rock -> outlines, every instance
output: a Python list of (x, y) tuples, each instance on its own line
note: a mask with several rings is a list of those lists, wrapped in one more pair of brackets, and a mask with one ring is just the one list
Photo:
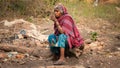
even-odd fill
[(70, 49), (71, 54), (72, 54), (77, 58), (79, 58), (82, 54), (83, 51), (76, 47), (77, 48)]
[(3, 59), (9, 57), (4, 53), (0, 53), (0, 59)]
[(2, 23), (4, 23), (4, 26), (8, 26), (8, 27), (12, 26), (12, 23), (10, 23), (6, 20)]
[(39, 40), (35, 40), (35, 45), (40, 46), (41, 44)]
[(103, 45), (103, 43), (97, 41), (95, 42), (94, 42), (89, 45), (90, 47), (90, 48), (94, 50), (94, 49), (98, 49), (98, 50), (102, 49)]
[(84, 54), (94, 52), (101, 51), (103, 49), (104, 43), (103, 42), (95, 41), (95, 42), (90, 43), (92, 44), (85, 44), (84, 53)]
[(98, 48), (96, 49), (100, 50), (104, 47), (102, 46), (98, 46)]
[(30, 56), (27, 52), (25, 55), (24, 53), (25, 57), (29, 57)]
[(13, 45), (20, 46), (22, 46), (25, 42), (19, 39), (15, 39), (17, 40), (13, 40)]
[(112, 55), (107, 56), (110, 58), (112, 58)]
[(84, 41), (86, 42), (84, 43), (88, 44), (92, 43), (92, 40), (90, 39), (88, 39)]
[(120, 14), (120, 7), (115, 7), (119, 14)]
[(8, 59), (4, 59), (3, 62), (9, 61), (8, 60)]
[(91, 49), (96, 49), (98, 45), (98, 42), (94, 42), (89, 45)]
[(120, 47), (116, 48), (120, 51)]
[(18, 34), (18, 38), (21, 39), (23, 39), (24, 38), (22, 34)]
[(18, 54), (18, 52), (11, 52), (7, 53), (7, 54), (9, 58), (14, 57), (16, 57), (14, 56)]
[(15, 57), (18, 59), (22, 59), (26, 56), (23, 54), (17, 54)]
[(119, 34), (116, 36), (114, 37), (117, 38), (119, 41), (120, 39), (120, 34)]

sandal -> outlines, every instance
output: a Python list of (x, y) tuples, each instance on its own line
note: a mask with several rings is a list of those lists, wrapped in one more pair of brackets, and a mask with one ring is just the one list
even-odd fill
[(47, 60), (51, 60), (54, 61), (58, 60), (59, 57), (55, 55), (52, 55), (52, 56), (47, 59)]
[(53, 64), (56, 65), (65, 65), (65, 61), (57, 61)]

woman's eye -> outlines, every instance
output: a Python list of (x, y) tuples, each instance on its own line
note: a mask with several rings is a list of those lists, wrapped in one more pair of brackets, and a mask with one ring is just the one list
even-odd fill
[(59, 10), (57, 9), (55, 9), (54, 12), (59, 12)]
[(56, 12), (58, 12), (57, 10)]

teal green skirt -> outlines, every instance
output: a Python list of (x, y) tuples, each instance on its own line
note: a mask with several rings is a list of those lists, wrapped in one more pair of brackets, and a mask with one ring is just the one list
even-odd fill
[(53, 34), (51, 34), (50, 36), (49, 34), (48, 40), (50, 47), (51, 52), (57, 54), (61, 53), (60, 52), (60, 48), (65, 48), (65, 51), (70, 48), (69, 47), (67, 40), (67, 36), (65, 34), (61, 34), (58, 36), (57, 36)]

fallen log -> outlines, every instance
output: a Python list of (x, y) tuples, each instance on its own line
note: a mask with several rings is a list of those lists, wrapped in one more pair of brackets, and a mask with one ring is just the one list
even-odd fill
[[(48, 51), (50, 50), (43, 48), (37, 47), (33, 48), (29, 48), (24, 46), (19, 46), (15, 45), (17, 46), (13, 45), (7, 44), (9, 45), (4, 44), (0, 44), (0, 50), (3, 50), (7, 52), (14, 51), (16, 51), (20, 53), (29, 53), (27, 54), (32, 55), (36, 57), (42, 57), (40, 56), (44, 57), (48, 55), (49, 53), (46, 55), (44, 55), (44, 54), (47, 54), (44, 52), (50, 52)], [(43, 54), (43, 52), (45, 53)]]
[(5, 44), (1, 44), (0, 46), (0, 50), (3, 50), (8, 52), (11, 51), (16, 51), (22, 53), (30, 53), (34, 50), (33, 49), (22, 46), (16, 46), (8, 44), (9, 45)]
[[(8, 44), (9, 45), (4, 44), (0, 44), (0, 50), (3, 50), (8, 52), (13, 51), (19, 52), (20, 53), (24, 53), (22, 54), (26, 53), (33, 56), (38, 57), (42, 57), (46, 58), (51, 55), (51, 53), (49, 49), (48, 47), (48, 49), (39, 47), (38, 46), (34, 48), (30, 48), (23, 46), (12, 45)], [(82, 54), (82, 50), (79, 49), (79, 48), (75, 48), (71, 50), (69, 51), (71, 52), (67, 52), (72, 55), (70, 56), (74, 55), (76, 58), (80, 58), (78, 57)]]

